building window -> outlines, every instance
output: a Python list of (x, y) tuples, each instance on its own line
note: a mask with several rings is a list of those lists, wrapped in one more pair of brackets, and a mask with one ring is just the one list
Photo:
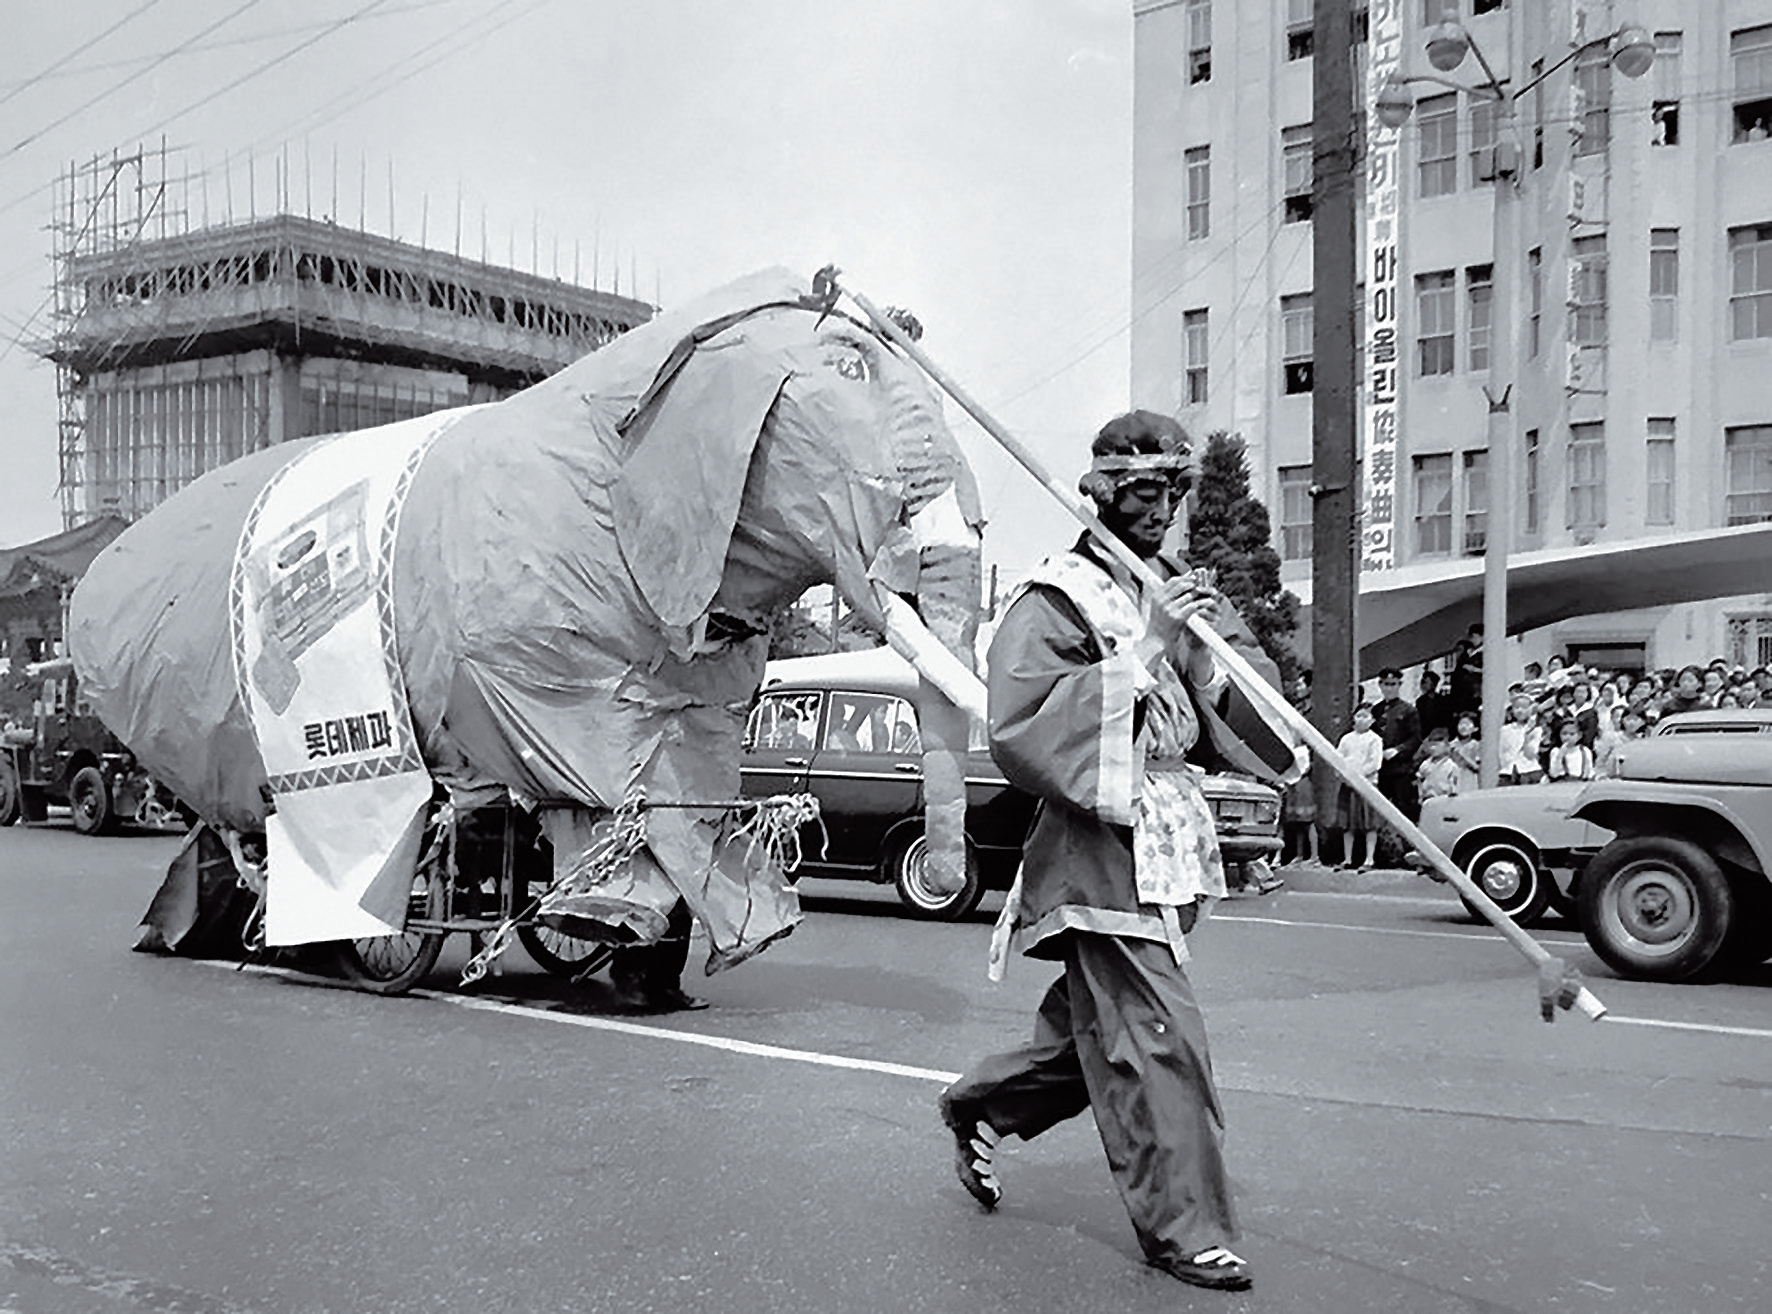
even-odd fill
[(1725, 512), (1727, 525), (1738, 525), (1772, 520), (1772, 424), (1727, 429), (1725, 436), (1726, 478)]
[(1187, 61), (1188, 83), (1194, 85), (1209, 81), (1211, 74), (1211, 0), (1187, 0), (1187, 36), (1188, 48)]
[(1313, 509), (1310, 489), (1312, 482), (1312, 467), (1307, 465), (1278, 468), (1280, 515), (1280, 552), (1283, 560), (1304, 560), (1312, 557)]
[(1453, 457), (1449, 454), (1413, 457), (1416, 551), (1419, 556), (1450, 554), (1452, 541)]
[(1745, 667), (1772, 666), (1772, 615), (1759, 614), (1730, 616), (1727, 620), (1727, 639), (1728, 657), (1732, 664)]
[(1649, 271), (1650, 303), (1650, 336), (1652, 340), (1672, 341), (1677, 338), (1679, 295), (1679, 229), (1652, 229), (1650, 234)]
[(1652, 145), (1660, 146), (1676, 146), (1679, 141), (1683, 40), (1681, 32), (1657, 32), (1654, 37), (1655, 49), (1651, 136)]
[[(1352, 15), (1352, 25), (1353, 29), (1352, 40), (1355, 45), (1369, 43), (1370, 25), (1369, 7), (1363, 4), (1355, 8)], [(1363, 135), (1356, 134), (1354, 140), (1364, 141)]]
[(1288, 223), (1310, 221), (1313, 211), (1313, 147), (1311, 126), (1307, 124), (1283, 129), (1282, 136), (1284, 221)]
[(1283, 391), (1287, 394), (1309, 393), (1314, 382), (1313, 354), (1313, 310), (1311, 297), (1309, 293), (1281, 298), (1283, 368)]
[(1609, 49), (1602, 44), (1584, 52), (1575, 60), (1574, 79), (1580, 110), (1577, 122), (1579, 133), (1574, 152), (1579, 155), (1603, 153), (1609, 144), (1609, 120), (1611, 93), (1611, 66)]
[(1206, 146), (1187, 150), (1184, 157), (1186, 180), (1186, 220), (1188, 241), (1208, 238), (1210, 231), (1210, 151)]
[(1772, 24), (1733, 32), (1730, 39), (1730, 49), (1733, 68), (1733, 97), (1732, 142), (1764, 141), (1772, 129)]
[(1457, 95), (1448, 94), (1423, 99), (1416, 105), (1419, 127), (1418, 154), (1419, 195), (1424, 198), (1448, 194), (1456, 190), (1457, 119)]
[(1443, 21), (1455, 21), (1458, 17), (1458, 9), (1457, 0), (1422, 0), (1422, 22), (1424, 29), (1433, 27)]
[(1675, 420), (1671, 418), (1650, 418), (1647, 423), (1646, 460), (1645, 525), (1650, 526), (1672, 526), (1675, 522)]
[(1202, 405), (1207, 400), (1209, 339), (1208, 334), (1208, 312), (1205, 308), (1184, 312), (1185, 378), (1186, 405)]
[(1539, 59), (1532, 62), (1531, 69), (1532, 93), (1533, 143), (1532, 166), (1535, 170), (1542, 167), (1544, 159), (1544, 136), (1545, 108), (1544, 61)]
[(1729, 236), (1731, 271), (1731, 340), (1772, 337), (1772, 225), (1731, 230)]
[(1462, 552), (1466, 555), (1481, 555), (1486, 546), (1488, 452), (1484, 450), (1464, 452), (1463, 457), (1463, 503)]
[(1473, 100), (1470, 116), (1471, 132), (1471, 147), (1469, 155), (1470, 186), (1475, 187), (1493, 184), (1494, 178), (1493, 152), (1497, 139), (1498, 102), (1486, 99)]
[(1570, 342), (1579, 346), (1602, 345), (1606, 342), (1607, 323), (1607, 260), (1604, 235), (1575, 238), (1571, 243), (1570, 314)]
[(1524, 440), (1523, 501), (1523, 532), (1536, 536), (1540, 529), (1540, 447), (1538, 430), (1532, 429), (1525, 432)]
[(1604, 525), (1606, 497), (1604, 427), (1602, 422), (1571, 423), (1569, 427), (1568, 458), (1568, 522), (1570, 527), (1579, 531), (1596, 529)]
[(1490, 367), (1492, 311), (1493, 307), (1493, 269), (1491, 265), (1472, 266), (1466, 270), (1467, 352), (1468, 368), (1473, 371), (1487, 371)]
[(1287, 57), (1289, 61), (1310, 58), (1314, 51), (1314, 0), (1287, 0)]
[(1499, 10), (1504, 6), (1505, 0), (1473, 0), (1472, 12), (1476, 15), (1481, 15)]
[(1532, 248), (1528, 253), (1528, 358), (1535, 358), (1539, 355), (1542, 344), (1541, 333), (1544, 286), (1541, 248)]
[(1453, 271), (1447, 270), (1416, 276), (1417, 338), (1417, 376), (1451, 374), (1455, 367), (1456, 283)]

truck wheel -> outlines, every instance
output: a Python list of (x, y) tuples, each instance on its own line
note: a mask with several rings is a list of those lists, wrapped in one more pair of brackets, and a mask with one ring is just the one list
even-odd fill
[[(1550, 904), (1552, 880), (1529, 851), (1517, 844), (1498, 840), (1486, 844), (1475, 853), (1465, 866), (1466, 875), (1519, 926), (1534, 925)], [(1463, 901), (1474, 918), (1484, 920), (1468, 900)]]
[(1684, 981), (1699, 976), (1717, 959), (1731, 931), (1736, 909), (1735, 893), (1715, 860), (1697, 844), (1666, 835), (1613, 840), (1589, 863), (1579, 883), (1579, 920), (1589, 945), (1598, 956), (1625, 977), (1671, 982)]
[(101, 770), (94, 766), (85, 766), (76, 772), (69, 785), (69, 803), (74, 827), (79, 833), (90, 836), (104, 833), (111, 829), (114, 821), (110, 789)]
[(964, 882), (959, 890), (951, 893), (933, 888), (927, 877), (927, 841), (920, 828), (908, 834), (888, 851), (883, 864), (886, 876), (895, 886), (901, 900), (916, 917), (931, 920), (955, 921), (963, 918), (974, 909), (982, 897), (983, 883), (976, 855), (970, 843), (966, 845)]
[(9, 826), (17, 822), (22, 814), (22, 798), (19, 784), (11, 764), (4, 757), (0, 757), (0, 827)]

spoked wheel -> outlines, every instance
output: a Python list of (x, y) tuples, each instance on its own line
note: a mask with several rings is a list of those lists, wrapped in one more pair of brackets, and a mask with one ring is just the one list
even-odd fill
[(966, 845), (964, 882), (959, 890), (951, 892), (941, 890), (931, 883), (927, 869), (928, 846), (925, 835), (919, 829), (894, 846), (885, 859), (885, 873), (895, 886), (901, 900), (915, 916), (926, 919), (953, 921), (964, 917), (974, 909), (982, 897), (983, 883), (976, 855), (970, 843)]
[[(428, 974), (437, 963), (447, 932), (407, 930), (399, 934), (337, 942), (336, 962), (343, 975), (357, 986), (372, 993), (387, 995), (404, 994)], [(424, 864), (415, 875), (407, 912), (407, 921), (440, 919), (446, 910), (446, 890), (439, 860)]]
[(524, 949), (536, 963), (551, 975), (572, 979), (587, 976), (601, 969), (614, 957), (613, 947), (603, 941), (582, 938), (547, 925), (522, 923), (517, 926), (517, 936)]
[[(1530, 852), (1516, 844), (1500, 841), (1487, 844), (1474, 855), (1465, 868), (1470, 879), (1514, 921), (1523, 926), (1532, 925), (1550, 905), (1553, 881)], [(1474, 918), (1482, 919), (1467, 899), (1466, 906)]]

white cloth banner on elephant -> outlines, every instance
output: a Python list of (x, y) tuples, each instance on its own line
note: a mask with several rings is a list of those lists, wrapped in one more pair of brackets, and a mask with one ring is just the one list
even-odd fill
[(377, 428), (371, 443), (321, 443), (286, 467), (262, 491), (244, 527), (230, 583), (236, 674), (277, 807), (267, 819), (266, 942), (272, 946), (394, 934), (402, 927), (432, 784), (411, 723), (394, 634), (391, 557), (400, 513), (413, 473), (437, 437), (466, 412), (453, 410)]

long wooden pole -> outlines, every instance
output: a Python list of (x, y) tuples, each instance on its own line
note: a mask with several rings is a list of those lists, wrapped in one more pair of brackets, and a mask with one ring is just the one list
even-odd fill
[[(1301, 739), (1415, 849), (1538, 970), (1541, 1014), (1551, 1021), (1556, 1006), (1577, 1008), (1593, 1021), (1605, 1015), (1605, 1006), (1581, 983), (1578, 975), (1525, 932), (1285, 699), (1203, 620), (1190, 618), (1189, 631), (1205, 646), (1246, 692)], [(845, 287), (842, 292), (854, 301), (876, 328), (910, 357), (1077, 519), (1115, 559), (1150, 589), (1161, 588), (1161, 582), (1149, 565), (1108, 529), (1081, 495), (1054, 478), (1039, 459), (925, 354), (903, 330), (863, 295)]]

